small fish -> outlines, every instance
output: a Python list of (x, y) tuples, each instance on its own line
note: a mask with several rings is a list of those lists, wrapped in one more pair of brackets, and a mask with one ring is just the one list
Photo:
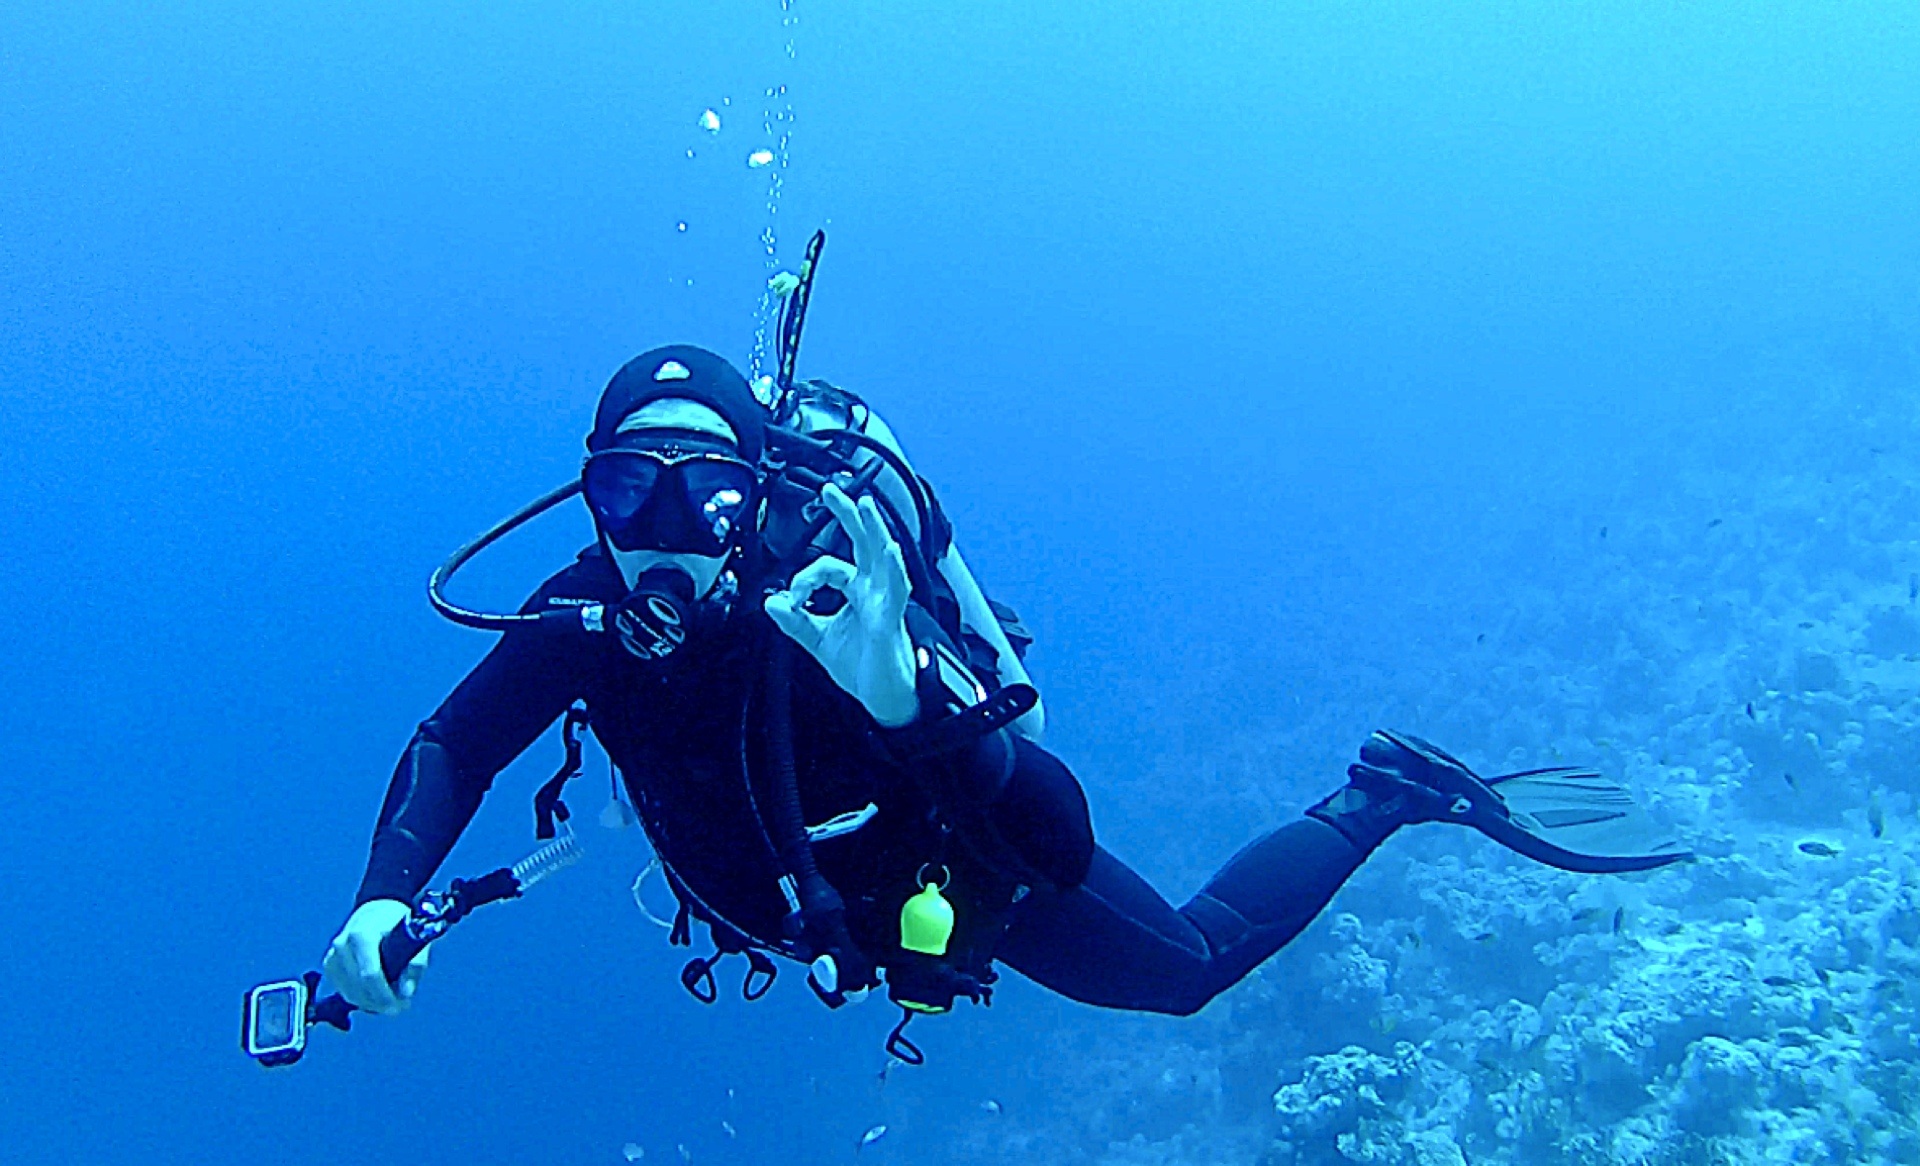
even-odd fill
[(1802, 852), (1816, 857), (1827, 858), (1837, 857), (1841, 854), (1840, 850), (1824, 842), (1815, 840), (1802, 842), (1798, 845), (1798, 849)]
[(1605, 540), (1608, 535), (1608, 527), (1603, 525), (1599, 530), (1599, 535), (1600, 539)]
[(1722, 525), (1724, 520), (1721, 518), (1716, 518), (1707, 523), (1707, 529), (1712, 529)]
[(1830, 986), (1830, 974), (1825, 968), (1818, 968), (1815, 973), (1823, 986)]
[(980, 1108), (987, 1113), (996, 1116), (1001, 1116), (1004, 1111), (1002, 1105), (996, 1100), (989, 1098), (982, 1102)]
[(622, 1150), (624, 1160), (631, 1162), (639, 1161), (645, 1158), (644, 1148), (636, 1143), (630, 1142), (625, 1144)]
[(1583, 923), (1592, 921), (1600, 915), (1600, 909), (1595, 907), (1586, 907), (1575, 911), (1572, 916), (1572, 921)]
[(861, 1137), (856, 1146), (856, 1154), (868, 1146), (878, 1141), (888, 1133), (888, 1127), (884, 1124), (877, 1124), (866, 1131)]
[(1617, 907), (1613, 915), (1611, 925), (1611, 933), (1615, 935), (1620, 935), (1624, 927), (1625, 917), (1625, 912), (1624, 907)]
[(676, 1148), (683, 1162), (690, 1163), (692, 1160), (692, 1155), (689, 1149), (683, 1144), (678, 1144)]
[(1751, 720), (1757, 721), (1757, 714), (1753, 703), (1750, 701), (1745, 704), (1745, 712)]
[(1813, 629), (1817, 624), (1813, 621), (1800, 621), (1798, 627), (1803, 630), (1808, 630)]
[(722, 1129), (730, 1139), (737, 1139), (738, 1135), (736, 1129), (732, 1126), (730, 1122), (723, 1120), (720, 1124)]
[(1909, 585), (1908, 592), (1910, 605), (1916, 601), (1916, 598), (1920, 598), (1920, 573), (1911, 573), (1909, 579)]
[(886, 1062), (876, 1075), (881, 1087), (885, 1086), (893, 1069), (906, 1063), (896, 1057), (889, 1056)]
[(1410, 932), (1405, 937), (1405, 941), (1409, 947), (1418, 950), (1422, 945), (1422, 941), (1418, 933)]
[(1793, 986), (1795, 981), (1789, 977), (1777, 975), (1771, 975), (1763, 978), (1762, 983), (1772, 988), (1782, 988)]
[(1798, 785), (1796, 780), (1790, 772), (1783, 773), (1783, 778), (1788, 787), (1798, 793)]
[(1498, 938), (1497, 933), (1490, 930), (1481, 932), (1473, 937), (1474, 942), (1485, 944)]
[(1871, 794), (1866, 816), (1871, 835), (1877, 839), (1882, 837), (1884, 833), (1884, 814), (1881, 803), (1878, 788)]
[(1486, 637), (1486, 633), (1480, 633), (1476, 636), (1475, 643), (1478, 644), (1484, 644)]

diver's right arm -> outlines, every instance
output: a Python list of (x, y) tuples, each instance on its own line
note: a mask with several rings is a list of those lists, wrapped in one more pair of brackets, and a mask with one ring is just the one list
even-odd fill
[(329, 948), (323, 970), (348, 1001), (367, 1011), (390, 1013), (405, 1007), (424, 967), (426, 952), (390, 987), (380, 968), (378, 942), (407, 916), (410, 904), (427, 884), (472, 819), (495, 776), (540, 736), (582, 691), (582, 654), (570, 639), (532, 630), (509, 632), (417, 730), (395, 769), (375, 828), (369, 858), (351, 916)]

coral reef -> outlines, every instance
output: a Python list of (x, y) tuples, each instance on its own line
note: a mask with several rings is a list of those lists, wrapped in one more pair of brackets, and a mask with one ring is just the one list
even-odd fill
[[(1695, 521), (1643, 516), (1605, 549), (1586, 547), (1608, 570), (1506, 594), (1501, 656), (1448, 719), (1486, 756), (1588, 760), (1629, 775), (1649, 802), (1690, 834), (1700, 856), (1687, 866), (1630, 878), (1595, 880), (1543, 869), (1447, 836), (1410, 839), (1369, 880), (1364, 908), (1319, 931), (1316, 975), (1326, 1005), (1370, 1010), (1372, 1031), (1343, 1049), (1309, 1052), (1277, 1091), (1270, 1163), (1891, 1163), (1920, 1161), (1920, 1119), (1910, 1102), (1919, 1076), (1920, 836), (1913, 814), (1920, 729), (1919, 545), (1896, 500), (1912, 501), (1912, 465), (1802, 448), (1798, 472), (1678, 474), (1667, 506)], [(1340, 1031), (1343, 1019), (1295, 1016), (1292, 1027)], [(1557, 708), (1525, 697), (1551, 677)]]

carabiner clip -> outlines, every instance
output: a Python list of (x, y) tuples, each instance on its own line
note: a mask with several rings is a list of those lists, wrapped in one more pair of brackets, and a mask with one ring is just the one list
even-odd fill
[(711, 1005), (717, 1000), (717, 986), (712, 969), (722, 956), (717, 954), (710, 958), (694, 958), (683, 967), (680, 978), (683, 986), (700, 1003)]
[[(745, 1000), (751, 1002), (761, 1000), (771, 989), (778, 973), (778, 967), (767, 955), (756, 949), (749, 948), (745, 953), (750, 965), (742, 985), (742, 995)], [(756, 990), (756, 977), (765, 977), (760, 982)]]

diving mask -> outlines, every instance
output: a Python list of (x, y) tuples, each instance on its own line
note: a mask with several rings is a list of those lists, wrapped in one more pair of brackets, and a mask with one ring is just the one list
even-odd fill
[(604, 450), (589, 457), (582, 473), (582, 491), (600, 529), (614, 550), (629, 552), (645, 550), (706, 556), (727, 554), (758, 493), (759, 478), (755, 468), (731, 452), (731, 444), (694, 434)]

